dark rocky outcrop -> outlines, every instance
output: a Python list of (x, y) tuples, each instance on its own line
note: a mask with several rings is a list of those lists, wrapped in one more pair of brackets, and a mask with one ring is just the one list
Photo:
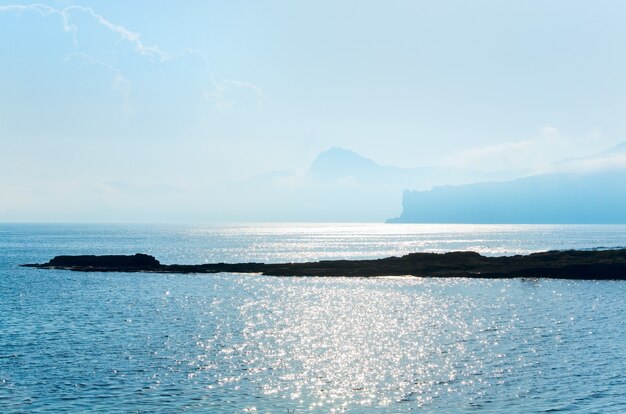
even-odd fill
[(94, 255), (60, 256), (55, 257), (47, 263), (42, 265), (37, 265), (34, 267), (56, 268), (87, 271), (92, 269), (100, 271), (104, 270), (109, 271), (129, 271), (152, 270), (160, 267), (160, 262), (152, 256), (144, 254), (138, 253), (134, 255), (102, 255), (98, 256)]
[(429, 277), (516, 278), (514, 277), (614, 280), (626, 280), (626, 249), (581, 251), (574, 250), (541, 252), (528, 255), (493, 257), (486, 257), (474, 252), (426, 253), (413, 253), (404, 256), (370, 260), (339, 260), (299, 263), (266, 264), (262, 263), (238, 263), (234, 264), (220, 263), (196, 265), (162, 265), (154, 257), (143, 254), (137, 254), (133, 256), (58, 256), (45, 264), (31, 264), (23, 266), (45, 269), (64, 269), (76, 271), (99, 272), (149, 272), (172, 273), (256, 273), (275, 276), (347, 276), (362, 277), (407, 275)]

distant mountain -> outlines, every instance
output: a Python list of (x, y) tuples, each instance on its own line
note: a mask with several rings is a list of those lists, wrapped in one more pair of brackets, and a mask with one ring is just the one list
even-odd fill
[(460, 184), (511, 177), (504, 174), (488, 174), (483, 172), (459, 168), (433, 167), (403, 168), (381, 165), (350, 150), (335, 147), (319, 154), (307, 169), (297, 173), (284, 172), (267, 174), (236, 182), (231, 182), (210, 191), (213, 197), (211, 209), (219, 212), (219, 219), (242, 221), (248, 220), (293, 221), (383, 221), (400, 208), (401, 195), (404, 189), (429, 189), (436, 185), (447, 184)]
[(408, 168), (381, 165), (350, 150), (334, 147), (320, 154), (311, 165), (307, 173), (308, 177), (317, 183), (330, 183), (344, 181), (348, 181), (365, 185), (373, 185), (400, 186), (402, 190), (406, 188), (415, 189), (429, 189), (436, 185), (451, 184), (460, 184), (491, 180), (504, 180), (514, 178), (514, 173), (508, 172), (489, 173), (465, 168), (431, 166)]
[[(188, 187), (154, 186), (137, 186), (123, 182), (94, 180), (72, 183), (60, 188), (40, 188), (41, 200), (56, 197), (65, 190), (63, 202), (47, 206), (52, 221), (93, 220), (94, 214), (102, 221), (120, 222), (129, 221), (197, 221), (278, 221), (381, 222), (403, 209), (399, 218), (389, 220), (395, 222), (525, 223), (579, 223), (625, 222), (626, 202), (623, 187), (626, 180), (626, 147), (625, 143), (586, 158), (565, 160), (555, 173), (520, 179), (524, 172), (487, 173), (470, 169), (429, 166), (410, 168), (383, 165), (349, 150), (335, 147), (321, 153), (311, 163), (300, 171), (275, 171), (242, 180)], [(74, 206), (68, 213), (67, 205)]]
[(581, 172), (588, 171), (599, 171), (611, 169), (619, 169), (626, 168), (626, 141), (620, 144), (608, 149), (586, 157), (574, 158), (567, 159), (560, 162), (556, 163), (555, 168), (559, 171)]
[(504, 182), (438, 187), (430, 191), (405, 191), (403, 197), (403, 212), (399, 218), (387, 220), (391, 222), (431, 223), (620, 223), (626, 223), (626, 169), (614, 169), (590, 173), (554, 173), (535, 176)]
[(372, 160), (361, 156), (354, 152), (343, 148), (334, 147), (320, 154), (309, 167), (309, 174), (314, 180), (330, 182), (350, 177), (361, 180), (377, 179), (384, 175), (388, 174), (389, 167), (382, 167)]

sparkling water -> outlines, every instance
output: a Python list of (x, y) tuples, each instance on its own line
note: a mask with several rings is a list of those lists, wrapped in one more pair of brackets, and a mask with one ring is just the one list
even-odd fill
[(626, 226), (538, 226), (314, 224), (304, 225), (79, 225), (0, 224), (0, 412), (164, 412), (257, 412), (261, 413), (314, 412), (402, 413), (414, 411), (437, 412), (535, 412), (539, 411), (626, 412), (626, 283), (618, 281), (580, 281), (523, 279), (499, 280), (420, 278), (285, 278), (235, 274), (193, 275), (118, 273), (85, 273), (17, 267), (23, 263), (44, 262), (58, 254), (152, 254), (163, 263), (187, 263), (259, 261), (272, 262), (385, 257), (419, 251), (473, 250), (488, 255), (506, 255), (553, 249), (612, 247), (626, 246)]

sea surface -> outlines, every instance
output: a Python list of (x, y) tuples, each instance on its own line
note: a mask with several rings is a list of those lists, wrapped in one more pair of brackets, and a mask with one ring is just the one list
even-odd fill
[(47, 261), (58, 254), (152, 254), (164, 263), (188, 263), (256, 261), (271, 262), (384, 257), (422, 251), (474, 250), (486, 255), (510, 255), (552, 249), (626, 247), (626, 226), (599, 226), (340, 224), (191, 225), (0, 224), (0, 413), (120, 412), (137, 413), (264, 413), (547, 412), (626, 412), (626, 282), (530, 279), (486, 280), (456, 278), (284, 278), (237, 274), (193, 275), (77, 272), (20, 268), (19, 264)]

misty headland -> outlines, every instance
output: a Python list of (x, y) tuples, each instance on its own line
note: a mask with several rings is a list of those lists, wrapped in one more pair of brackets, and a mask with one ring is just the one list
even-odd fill
[[(90, 216), (97, 215), (100, 221), (179, 222), (361, 222), (455, 223), (626, 223), (626, 195), (622, 184), (626, 175), (626, 145), (622, 145), (578, 159), (565, 159), (551, 164), (540, 172), (533, 169), (484, 170), (441, 164), (426, 165), (407, 168), (381, 164), (347, 149), (334, 147), (317, 155), (307, 167), (301, 170), (277, 170), (245, 179), (207, 185), (178, 187), (165, 185), (145, 187), (119, 181), (101, 183), (79, 199), (69, 196), (65, 202), (73, 205), (71, 218), (87, 222)], [(49, 204), (48, 215), (52, 222), (70, 217), (53, 204)], [(42, 188), (39, 196), (45, 198), (52, 189)]]

